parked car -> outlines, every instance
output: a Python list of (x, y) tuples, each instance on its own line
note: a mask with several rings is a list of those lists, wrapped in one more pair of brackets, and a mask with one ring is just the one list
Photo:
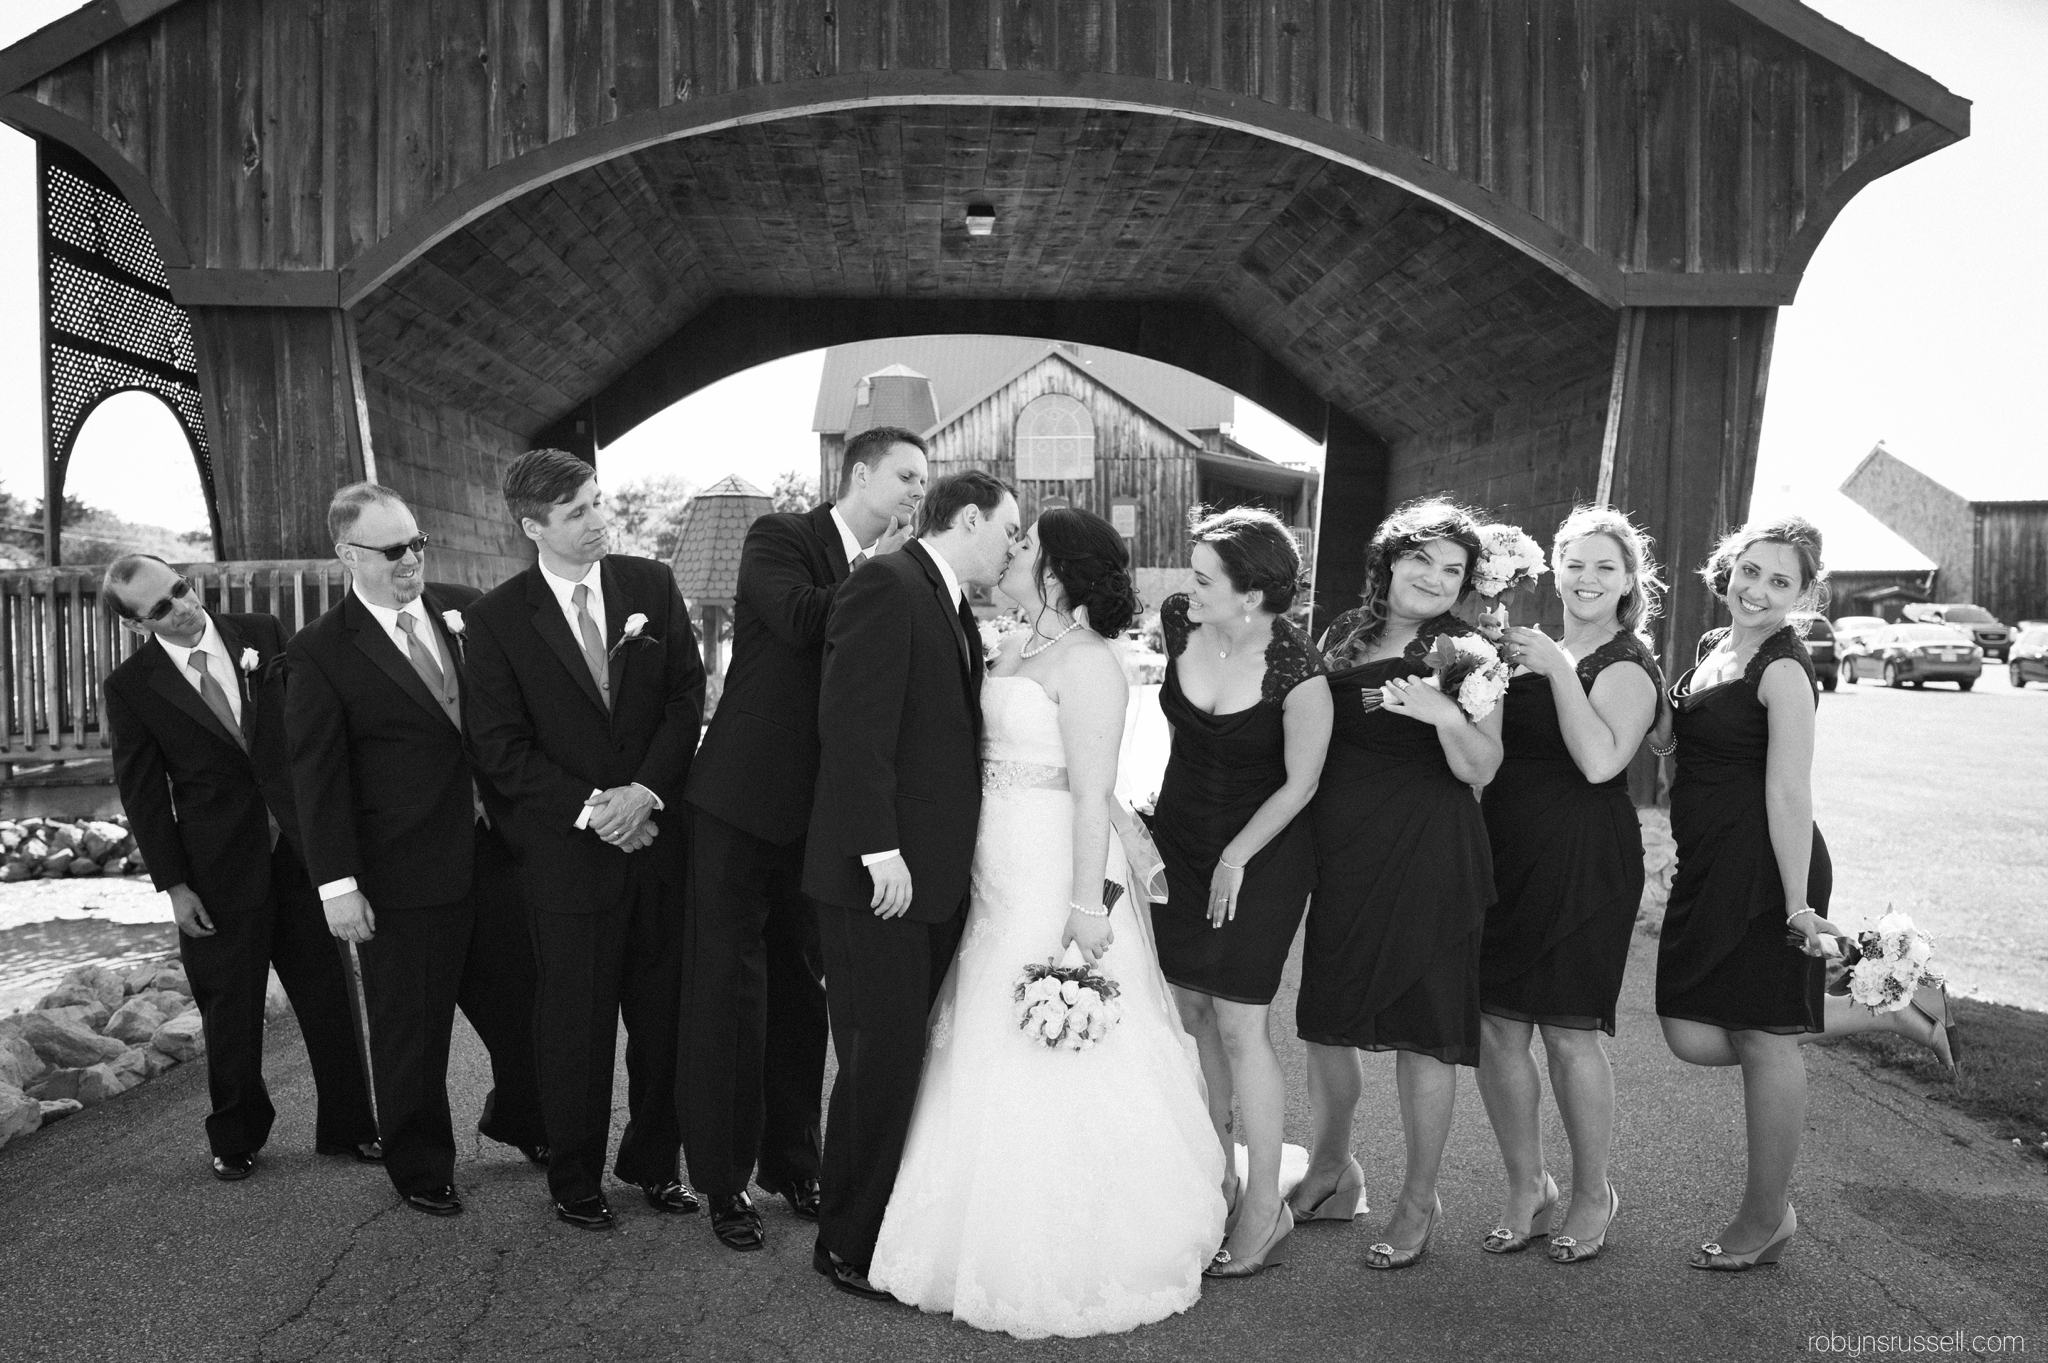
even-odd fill
[(1903, 613), (1908, 620), (1921, 623), (1947, 625), (1962, 631), (1989, 655), (2005, 660), (2015, 632), (1982, 608), (1973, 604), (1933, 603), (1915, 603), (1905, 607)]
[(1870, 638), (1887, 627), (1890, 623), (1881, 617), (1868, 615), (1842, 616), (1832, 622), (1838, 659), (1844, 658), (1850, 653), (1856, 651)]
[(1837, 654), (1837, 641), (1834, 627), (1825, 617), (1813, 612), (1793, 612), (1790, 618), (1795, 627), (1803, 627), (1805, 640), (1817, 679), (1826, 691), (1832, 692), (1837, 689), (1839, 660)]
[(2048, 682), (2048, 622), (2038, 622), (2019, 633), (2010, 650), (2007, 661), (2010, 684), (2016, 689), (2022, 688), (2030, 681)]
[(1960, 689), (1969, 692), (1982, 672), (1983, 650), (1957, 628), (1927, 623), (1905, 623), (1885, 628), (1849, 660), (1844, 676), (1852, 684), (1860, 679), (1882, 679), (1888, 686), (1921, 688), (1929, 680), (1954, 680)]

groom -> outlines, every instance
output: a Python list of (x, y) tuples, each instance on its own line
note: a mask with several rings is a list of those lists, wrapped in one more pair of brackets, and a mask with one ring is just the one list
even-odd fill
[(832, 1037), (839, 1066), (828, 1113), (815, 1267), (844, 1292), (885, 1299), (866, 1277), (908, 1132), (925, 1049), (926, 1017), (959, 941), (980, 804), (979, 770), (981, 645), (964, 586), (993, 584), (1002, 574), (1020, 526), (1013, 490), (988, 473), (970, 469), (933, 482), (921, 508), (921, 535), (899, 552), (866, 561), (840, 588), (826, 632), (820, 699), (820, 767), (806, 844), (803, 890), (817, 902)]

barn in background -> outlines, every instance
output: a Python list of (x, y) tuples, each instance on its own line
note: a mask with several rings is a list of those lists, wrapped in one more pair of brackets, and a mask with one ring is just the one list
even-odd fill
[(1025, 521), (1050, 505), (1071, 504), (1095, 512), (1116, 525), (1131, 546), (1139, 594), (1149, 608), (1180, 585), (1187, 563), (1186, 525), (1192, 507), (1263, 506), (1293, 528), (1307, 562), (1313, 562), (1319, 474), (1313, 466), (1275, 463), (1232, 438), (1233, 394), (1219, 385), (1169, 365), (1100, 347), (1005, 336), (926, 336), (836, 345), (827, 352), (813, 421), (820, 440), (819, 487), (826, 497), (836, 490), (846, 441), (859, 431), (890, 424), (917, 431), (929, 440), (933, 477), (971, 467), (985, 468), (1017, 487)]
[(1841, 491), (1937, 564), (1931, 588), (1933, 601), (1975, 603), (2005, 623), (2048, 617), (2048, 473), (2039, 461), (2012, 461), (2004, 473), (1987, 479), (1965, 476), (1895, 454), (1879, 442), (1841, 485)]

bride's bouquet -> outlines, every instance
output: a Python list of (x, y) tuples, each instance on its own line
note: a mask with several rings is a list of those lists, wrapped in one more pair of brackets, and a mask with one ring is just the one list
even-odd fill
[[(1018, 1028), (1025, 1037), (1053, 1049), (1086, 1051), (1105, 1038), (1122, 1018), (1119, 983), (1085, 962), (1076, 944), (1070, 943), (1064, 959), (1057, 964), (1051, 959), (1025, 966), (1014, 988)], [(1111, 882), (1111, 899), (1122, 892)]]
[(1932, 968), (1933, 939), (1916, 927), (1909, 915), (1890, 911), (1879, 920), (1875, 928), (1858, 932), (1853, 939), (1832, 937), (1826, 940), (1838, 945), (1849, 998), (1876, 1013), (1897, 1012), (1907, 1007), (1920, 987), (1943, 984), (1943, 977)]
[(1473, 722), (1483, 720), (1491, 713), (1506, 690), (1511, 672), (1492, 643), (1477, 635), (1441, 635), (1423, 661), (1431, 669), (1423, 684), (1434, 686), (1455, 700)]

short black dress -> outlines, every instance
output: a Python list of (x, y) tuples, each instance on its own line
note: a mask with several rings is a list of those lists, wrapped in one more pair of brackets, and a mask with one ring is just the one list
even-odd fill
[(1213, 716), (1190, 704), (1179, 687), (1178, 660), (1192, 632), (1185, 595), (1176, 594), (1162, 603), (1161, 616), (1168, 660), (1159, 700), (1174, 735), (1151, 827), (1165, 865), (1169, 899), (1151, 909), (1162, 973), (1173, 985), (1234, 1002), (1268, 1005), (1278, 991), (1282, 970), (1315, 882), (1316, 869), (1310, 819), (1304, 811), (1247, 862), (1233, 919), (1212, 928), (1207, 913), (1210, 884), (1219, 854), (1287, 779), (1282, 704), (1293, 688), (1322, 671), (1320, 656), (1302, 631), (1283, 618), (1275, 618), (1258, 702), (1248, 709)]
[[(1532, 672), (1513, 677), (1504, 702), (1504, 761), (1485, 791), (1482, 808), (1490, 839), (1497, 901), (1487, 912), (1482, 942), (1480, 1007), (1483, 1012), (1524, 1022), (1614, 1034), (1616, 1009), (1645, 878), (1641, 831), (1624, 772), (1601, 784), (1588, 782), (1564, 742), (1550, 680)], [(1599, 674), (1612, 665), (1640, 665), (1661, 692), (1661, 671), (1647, 647), (1631, 632), (1623, 629), (1576, 664), (1577, 683), (1589, 694)]]
[[(1297, 1034), (1306, 1042), (1371, 1050), (1403, 1049), (1462, 1065), (1477, 1065), (1480, 1039), (1478, 971), (1482, 924), (1495, 892), (1485, 821), (1470, 787), (1452, 773), (1434, 727), (1365, 704), (1391, 678), (1427, 675), (1423, 659), (1438, 636), (1472, 634), (1473, 630), (1447, 613), (1428, 621), (1401, 656), (1353, 666), (1330, 660), (1334, 718), (1332, 739), (1318, 792), (1311, 805), (1318, 859), (1316, 896), (1308, 915), (1297, 1017)], [(1356, 624), (1355, 614), (1335, 621), (1328, 638), (1344, 638)]]
[[(1765, 786), (1769, 714), (1757, 696), (1762, 673), (1777, 659), (1794, 658), (1812, 684), (1814, 672), (1803, 641), (1788, 625), (1762, 642), (1742, 676), (1698, 692), (1689, 692), (1690, 669), (1672, 690), (1678, 746), (1671, 809), (1678, 864), (1660, 941), (1656, 996), (1657, 1014), (1735, 1030), (1796, 1034), (1823, 1032), (1824, 963), (1788, 942), (1785, 893), (1768, 827)], [(1825, 915), (1831, 893), (1832, 869), (1825, 841), (1814, 828), (1807, 895), (1809, 907)], [(1721, 629), (1701, 640), (1702, 658), (1724, 633)]]

